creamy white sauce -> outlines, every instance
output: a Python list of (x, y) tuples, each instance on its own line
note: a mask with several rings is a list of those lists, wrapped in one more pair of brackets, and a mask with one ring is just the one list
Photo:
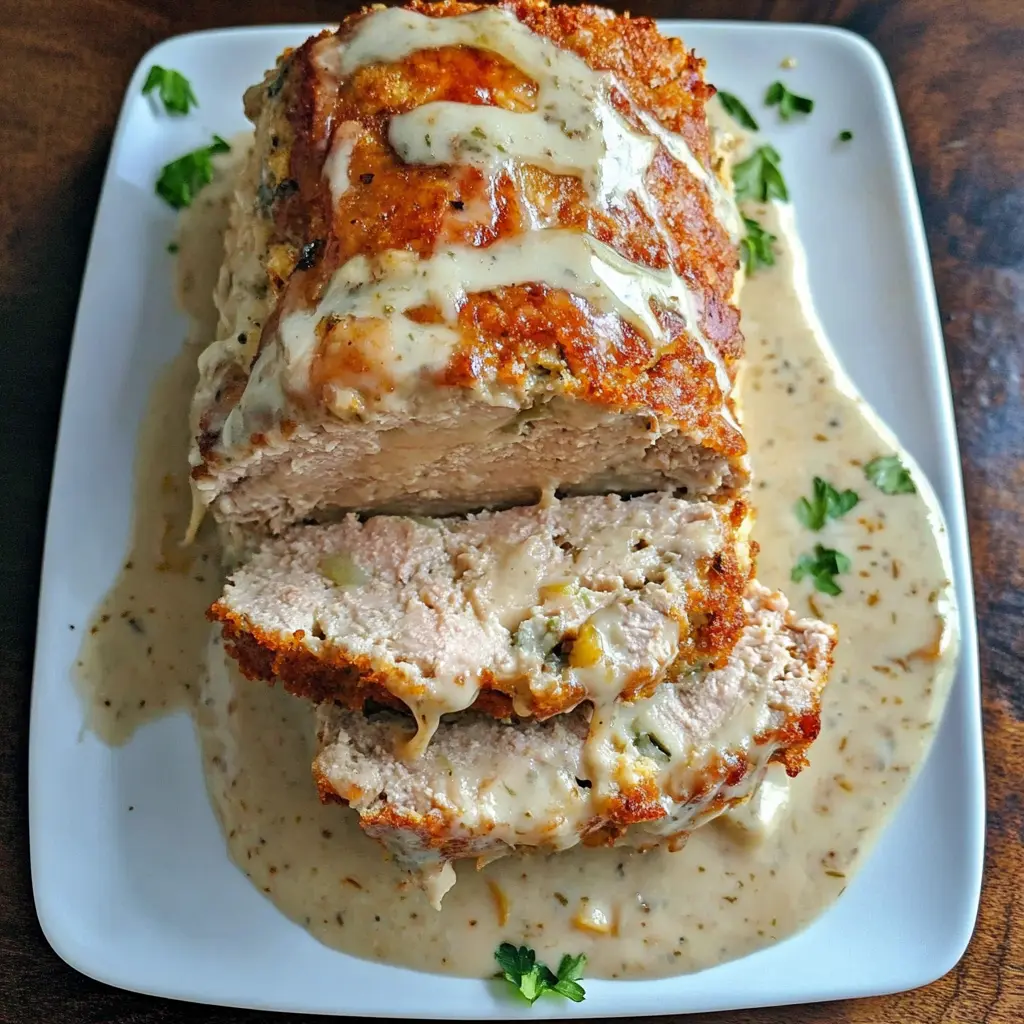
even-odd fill
[[(181, 433), (194, 371), (188, 349), (157, 386), (138, 455), (136, 526), (126, 569), (106, 600), (82, 649), (83, 693), (92, 726), (110, 742), (122, 742), (155, 713), (192, 701), (200, 683), (205, 695), (195, 709), (209, 789), (232, 858), (260, 892), (325, 943), (356, 955), (461, 975), (489, 976), (499, 941), (526, 941), (549, 963), (567, 951), (586, 952), (591, 976), (628, 977), (672, 974), (699, 969), (768, 945), (804, 926), (837, 899), (871, 847), (928, 750), (947, 695), (956, 653), (955, 617), (944, 528), (924, 478), (916, 471), (917, 495), (885, 496), (864, 479), (863, 463), (897, 446), (837, 368), (810, 304), (802, 252), (787, 209), (771, 207), (754, 213), (779, 239), (777, 266), (749, 278), (741, 301), (750, 360), (744, 378), (744, 415), (757, 482), (759, 578), (787, 590), (798, 609), (838, 623), (841, 639), (823, 706), (823, 732), (810, 751), (811, 766), (791, 782), (775, 767), (750, 803), (695, 832), (681, 852), (577, 849), (556, 855), (515, 855), (478, 870), (465, 863), (440, 912), (357, 826), (355, 813), (318, 802), (307, 768), (313, 756), (313, 708), (277, 689), (241, 680), (214, 656), (208, 682), (199, 670), (208, 633), (202, 610), (220, 586), (207, 571), (210, 548), (182, 551), (175, 543), (189, 511), (182, 451), (167, 441)], [(192, 314), (208, 318), (210, 247), (219, 247), (221, 225), (195, 217), (183, 226), (181, 270)], [(803, 529), (791, 511), (816, 474), (861, 496), (855, 510), (815, 535)], [(854, 561), (837, 598), (788, 581), (795, 558), (818, 542), (837, 547)], [(128, 622), (140, 611), (141, 634)], [(655, 704), (650, 704), (651, 728), (657, 728)]]

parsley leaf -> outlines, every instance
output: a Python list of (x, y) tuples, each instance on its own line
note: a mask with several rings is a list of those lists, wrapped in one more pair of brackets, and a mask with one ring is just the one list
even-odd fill
[(765, 202), (773, 198), (788, 200), (788, 191), (779, 167), (781, 156), (771, 145), (766, 144), (754, 151), (750, 157), (734, 166), (733, 175), (736, 197), (738, 201), (753, 200)]
[(797, 517), (803, 525), (814, 531), (820, 530), (829, 519), (838, 519), (851, 510), (860, 501), (857, 493), (850, 489), (840, 492), (821, 477), (813, 477), (813, 492), (810, 500), (804, 497), (800, 498), (795, 507)]
[(843, 142), (847, 142), (852, 140), (854, 136), (852, 131), (848, 130), (841, 130), (838, 135), (838, 141)]
[(738, 124), (747, 129), (755, 131), (759, 130), (759, 125), (741, 100), (733, 94), (720, 89), (717, 94), (724, 109)]
[(815, 546), (813, 555), (806, 553), (800, 556), (791, 573), (791, 579), (795, 582), (799, 582), (807, 576), (812, 578), (815, 589), (822, 593), (834, 596), (842, 593), (842, 589), (834, 580), (834, 576), (849, 572), (852, 564), (850, 559), (839, 551), (819, 545)]
[(780, 117), (785, 121), (789, 121), (794, 114), (811, 114), (815, 102), (810, 98), (801, 96), (792, 92), (780, 81), (776, 81), (769, 86), (765, 96), (765, 105), (770, 106), (778, 106)]
[(179, 209), (189, 206), (200, 189), (211, 181), (213, 176), (212, 155), (230, 151), (230, 145), (220, 136), (214, 135), (212, 143), (184, 155), (164, 166), (156, 183), (155, 189), (158, 195), (174, 208)]
[(746, 266), (749, 274), (753, 274), (756, 269), (762, 266), (769, 267), (775, 265), (775, 255), (772, 245), (778, 239), (774, 235), (762, 228), (756, 220), (744, 216), (743, 220), (746, 228), (746, 234), (740, 243), (741, 259)]
[(916, 487), (909, 471), (902, 463), (898, 455), (889, 455), (875, 458), (864, 466), (865, 477), (885, 494), (891, 495), (916, 493)]
[(562, 958), (557, 971), (553, 972), (545, 965), (537, 962), (535, 951), (525, 946), (516, 946), (508, 942), (500, 944), (494, 955), (504, 978), (511, 984), (532, 1004), (544, 993), (549, 991), (563, 996), (575, 1002), (581, 1002), (585, 997), (584, 989), (579, 983), (586, 964), (586, 957), (583, 953), (575, 957), (566, 954)]
[(556, 973), (557, 980), (552, 990), (575, 1002), (582, 1002), (585, 997), (585, 992), (579, 981), (582, 977), (586, 962), (586, 954), (580, 954), (575, 957), (565, 953), (562, 958)]
[(198, 102), (187, 79), (177, 71), (154, 65), (149, 72), (142, 89), (143, 94), (146, 95), (157, 89), (160, 99), (166, 112), (173, 115), (186, 115), (192, 107), (198, 107)]
[(495, 952), (495, 958), (502, 970), (504, 978), (511, 984), (532, 1004), (545, 991), (551, 987), (547, 976), (553, 977), (549, 969), (537, 963), (535, 951), (525, 946), (516, 947), (510, 943), (502, 943)]

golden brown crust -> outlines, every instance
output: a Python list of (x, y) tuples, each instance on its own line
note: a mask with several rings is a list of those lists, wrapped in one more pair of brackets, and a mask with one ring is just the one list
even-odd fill
[[(516, 180), (504, 169), (490, 182), (474, 167), (405, 165), (393, 150), (387, 136), (390, 117), (428, 102), (446, 100), (527, 110), (534, 104), (536, 83), (495, 53), (456, 45), (425, 50), (394, 63), (365, 66), (337, 82), (327, 81), (315, 58), (326, 33), (288, 53), (260, 88), (281, 126), (271, 160), (265, 161), (265, 199), (276, 229), (267, 261), (271, 286), (282, 302), (313, 305), (335, 271), (349, 259), (395, 249), (429, 255), (441, 244), (460, 243), (483, 247), (528, 230), (534, 211), (544, 209), (549, 225), (584, 230), (637, 263), (657, 269), (671, 265), (702, 297), (701, 329), (732, 373), (743, 348), (737, 312), (729, 300), (739, 259), (703, 185), (660, 145), (647, 179), (658, 224), (635, 199), (609, 213), (591, 203), (579, 179), (527, 166)], [(438, 386), (473, 387), (482, 383), (519, 387), (537, 371), (550, 373), (560, 391), (587, 402), (627, 411), (653, 411), (711, 450), (734, 459), (746, 451), (742, 433), (721, 411), (723, 400), (712, 364), (681, 318), (661, 308), (656, 313), (672, 341), (659, 352), (629, 324), (540, 283), (470, 295), (458, 313), (461, 343), (434, 381)], [(704, 167), (711, 165), (705, 106), (715, 89), (703, 82), (703, 63), (678, 40), (663, 38), (652, 20), (618, 15), (597, 7), (548, 6), (540, 0), (508, 0), (500, 5), (533, 30), (581, 57), (590, 67), (614, 73), (620, 86), (612, 95), (621, 114), (642, 132), (637, 110), (653, 115), (662, 126), (681, 135)], [(340, 321), (324, 332), (310, 370), (308, 394), (291, 397), (326, 405), (332, 384), (360, 379), (360, 324)], [(322, 169), (336, 131), (357, 131), (359, 138), (349, 160), (349, 187), (335, 203)], [(413, 2), (408, 8), (437, 18), (477, 11), (481, 4)], [(369, 10), (347, 18), (336, 33), (343, 42)], [(273, 317), (262, 338), (273, 335)]]

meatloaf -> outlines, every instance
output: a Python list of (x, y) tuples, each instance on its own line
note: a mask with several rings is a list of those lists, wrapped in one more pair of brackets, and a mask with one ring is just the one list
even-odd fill
[(413, 711), (420, 726), (417, 750), (428, 742), (441, 715), (474, 705), (495, 715), (546, 718), (588, 701), (598, 704), (647, 696), (665, 679), (725, 663), (744, 625), (743, 594), (751, 573), (747, 508), (742, 502), (687, 501), (664, 494), (624, 500), (616, 496), (593, 496), (452, 518), (377, 516), (364, 521), (352, 514), (341, 523), (301, 526), (271, 540), (229, 580), (210, 616), (222, 623), (226, 647), (249, 677), (282, 681), (291, 692), (317, 700), (333, 699), (358, 708), (369, 698)]
[(667, 489), (690, 494), (734, 496), (747, 482), (746, 446), (729, 397), (743, 344), (732, 299), (737, 275), (736, 209), (709, 140), (703, 62), (651, 22), (590, 7), (550, 7), (539, 0), (512, 0), (492, 6), (415, 2), (404, 8), (369, 8), (286, 54), (245, 99), (256, 137), (234, 204), (219, 292), (220, 335), (204, 353), (193, 409), (192, 475), (197, 502), (230, 527), (265, 533), (336, 509), (438, 514), (534, 502), (544, 493), (638, 492)]
[(363, 829), (386, 845), (405, 865), (422, 871), (436, 901), (455, 879), (449, 861), (469, 857), (493, 858), (520, 846), (561, 850), (576, 844), (681, 845), (690, 831), (752, 795), (770, 761), (782, 762), (791, 776), (805, 765), (804, 752), (819, 730), (819, 701), (835, 642), (833, 628), (815, 620), (795, 620), (784, 597), (753, 583), (745, 600), (746, 626), (725, 667), (708, 672), (693, 672), (660, 686), (647, 698), (594, 710), (583, 707), (545, 722), (504, 723), (472, 711), (444, 720), (424, 756), (410, 763), (394, 755), (396, 746), (415, 729), (409, 717), (388, 711), (369, 716), (327, 702), (318, 710), (318, 752), (312, 769), (323, 800), (340, 800), (358, 811)]

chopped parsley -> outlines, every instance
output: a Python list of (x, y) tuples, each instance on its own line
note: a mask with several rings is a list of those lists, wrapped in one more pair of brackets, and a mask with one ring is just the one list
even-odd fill
[(877, 457), (865, 465), (864, 470), (866, 478), (885, 494), (892, 495), (916, 493), (916, 487), (909, 471), (902, 463), (898, 455)]
[(815, 531), (821, 530), (828, 520), (840, 518), (856, 506), (859, 500), (858, 494), (849, 488), (841, 493), (821, 477), (814, 477), (812, 498), (801, 497), (795, 507), (797, 517), (805, 527)]
[(775, 265), (775, 256), (772, 244), (777, 240), (775, 236), (761, 227), (757, 221), (744, 215), (743, 220), (747, 233), (740, 243), (741, 258), (746, 267), (749, 274), (753, 274), (760, 266), (769, 267)]
[(799, 582), (809, 575), (812, 579), (815, 589), (822, 593), (833, 596), (842, 593), (842, 589), (835, 581), (834, 576), (850, 572), (852, 561), (839, 551), (817, 544), (814, 549), (814, 553), (801, 555), (791, 573), (791, 579), (795, 582)]
[(168, 243), (166, 247), (166, 251), (171, 254), (177, 254), (179, 251), (179, 244), (174, 241)]
[(852, 140), (854, 136), (852, 131), (848, 130), (841, 130), (838, 135), (838, 141), (843, 142), (847, 142)]
[(735, 121), (743, 127), (756, 132), (760, 127), (743, 102), (733, 94), (720, 89), (717, 94), (724, 109)]
[(733, 177), (737, 201), (754, 200), (764, 202), (777, 198), (786, 201), (789, 197), (787, 188), (779, 167), (781, 156), (771, 145), (765, 144), (758, 148), (745, 160), (735, 165), (733, 169)]
[(174, 115), (186, 115), (192, 107), (198, 107), (198, 102), (187, 79), (177, 71), (154, 65), (149, 72), (142, 89), (143, 94), (147, 95), (156, 89), (166, 113)]
[(796, 114), (810, 114), (814, 107), (814, 101), (807, 97), (801, 96), (791, 91), (780, 81), (776, 81), (769, 86), (765, 96), (765, 106), (778, 106), (780, 116), (784, 121), (788, 121)]
[(155, 187), (156, 193), (175, 209), (179, 209), (189, 206), (201, 188), (212, 180), (213, 174), (212, 155), (230, 151), (230, 145), (220, 136), (214, 135), (211, 144), (188, 153), (169, 163), (163, 167)]
[(535, 950), (525, 946), (516, 946), (507, 942), (501, 944), (494, 954), (503, 976), (531, 1005), (545, 992), (553, 992), (578, 1003), (585, 999), (584, 989), (579, 983), (586, 964), (586, 954), (576, 956), (564, 955), (556, 972), (552, 972), (546, 965), (537, 962)]

